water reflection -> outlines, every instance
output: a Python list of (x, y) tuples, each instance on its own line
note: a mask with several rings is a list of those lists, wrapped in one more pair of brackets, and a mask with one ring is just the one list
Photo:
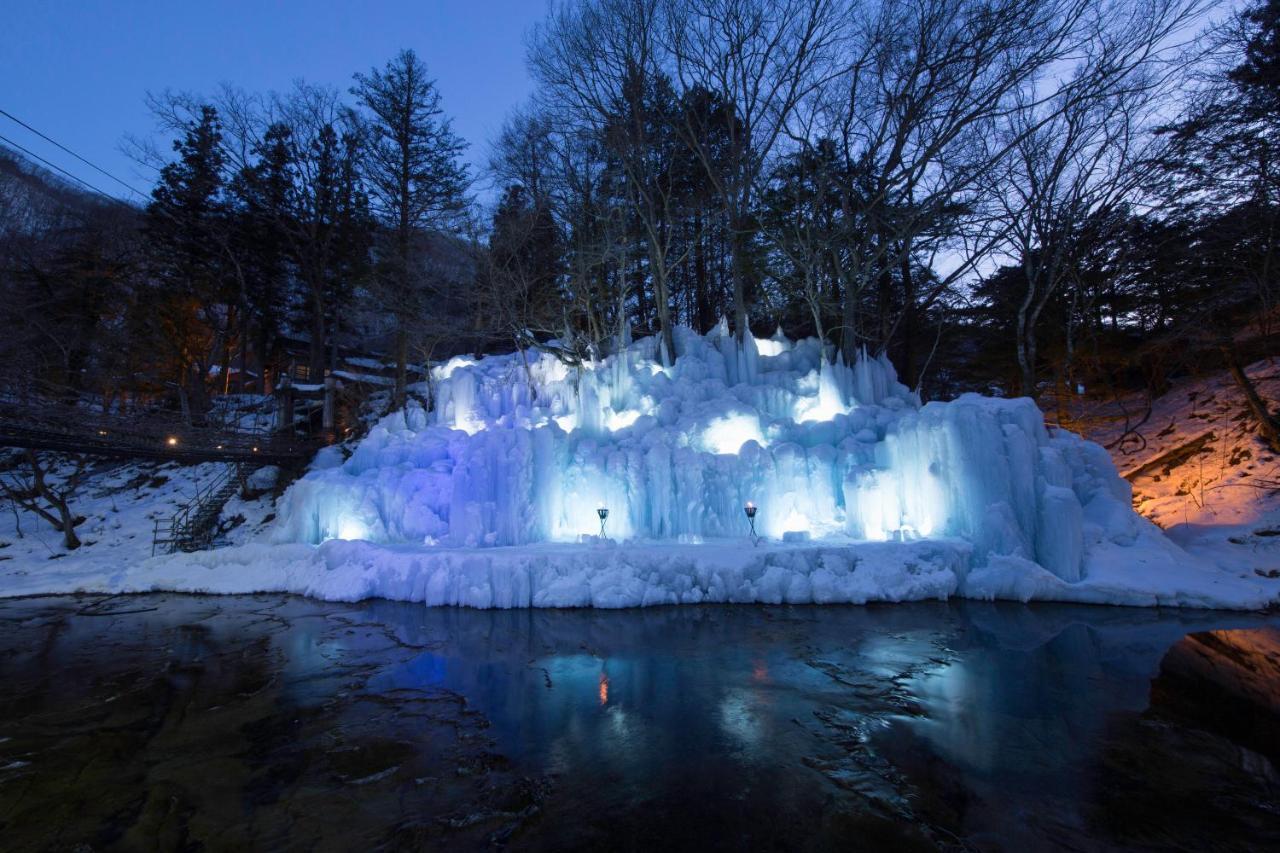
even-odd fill
[[(385, 602), (337, 605), (273, 596), (222, 598), (152, 596), (130, 599), (107, 618), (71, 598), (0, 603), (0, 681), (15, 687), (0, 709), (0, 769), (0, 808), (21, 785), (23, 807), (3, 814), (33, 820), (70, 787), (104, 810), (65, 814), (68, 825), (107, 820), (107, 805), (153, 788), (155, 772), (185, 805), (169, 819), (205, 826), (214, 807), (202, 778), (176, 794), (164, 744), (173, 743), (214, 766), (246, 762), (228, 784), (225, 843), (275, 824), (294, 833), (298, 803), (341, 803), (315, 819), (314, 835), (356, 846), (502, 842), (530, 848), (647, 848), (678, 832), (683, 845), (703, 848), (872, 846), (935, 847), (1259, 846), (1280, 840), (1276, 765), (1280, 758), (1280, 634), (1275, 617), (1131, 609), (967, 603), (853, 607), (717, 607), (603, 611), (470, 611)], [(56, 775), (67, 729), (85, 725), (72, 709), (137, 694), (137, 712), (160, 727), (127, 751), (106, 740), (100, 778), (118, 780), (106, 795), (79, 771), (84, 756), (67, 753), (66, 779)], [(157, 715), (146, 709), (176, 698), (184, 712)], [(153, 690), (123, 690), (159, 677)]]
[[(370, 615), (451, 649), (450, 686), (469, 696), (490, 719), (500, 748), (530, 768), (553, 767), (575, 803), (574, 820), (636, 808), (639, 801), (672, 815), (693, 814), (687, 803), (753, 802), (776, 815), (779, 800), (821, 826), (818, 804), (836, 804), (859, 821), (913, 827), (925, 842), (991, 832), (1028, 845), (1092, 838), (1091, 808), (1098, 756), (1119, 718), (1136, 718), (1147, 710), (1162, 657), (1182, 638), (1201, 629), (1267, 625), (1266, 617), (1060, 606), (1022, 607), (1003, 604), (935, 604), (855, 608), (670, 608), (612, 613), (428, 611), (383, 602)], [(966, 803), (963, 812), (932, 802), (941, 789)]]
[(1221, 736), (1266, 756), (1275, 765), (1280, 766), (1280, 628), (1268, 627), (1252, 630), (1217, 630), (1189, 634), (1178, 641), (1164, 656), (1151, 690), (1151, 711), (1169, 719), (1176, 719)]

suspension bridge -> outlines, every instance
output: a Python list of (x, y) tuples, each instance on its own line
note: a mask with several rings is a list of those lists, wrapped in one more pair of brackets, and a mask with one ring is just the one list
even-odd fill
[(245, 430), (215, 424), (195, 426), (176, 414), (152, 411), (125, 415), (96, 411), (78, 403), (64, 404), (43, 402), (39, 405), (18, 404), (0, 401), (0, 446), (83, 454), (115, 458), (130, 458), (180, 462), (186, 464), (217, 461), (264, 465), (271, 464), (286, 465), (306, 460), (327, 442), (324, 436), (302, 437), (279, 431)]

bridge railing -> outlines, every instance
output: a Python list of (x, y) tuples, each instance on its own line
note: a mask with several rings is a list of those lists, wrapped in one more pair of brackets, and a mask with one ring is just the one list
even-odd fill
[(265, 462), (305, 456), (324, 443), (322, 438), (299, 437), (288, 433), (240, 432), (209, 426), (190, 426), (179, 414), (158, 411), (124, 414), (96, 411), (89, 406), (54, 402), (41, 405), (18, 404), (0, 401), (0, 445), (111, 455), (142, 455), (154, 458), (194, 459), (261, 459)]

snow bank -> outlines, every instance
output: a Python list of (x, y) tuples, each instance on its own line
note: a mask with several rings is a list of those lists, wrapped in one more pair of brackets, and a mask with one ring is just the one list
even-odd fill
[(1146, 562), (1137, 566), (1107, 561), (1098, 576), (1070, 584), (1024, 558), (995, 556), (983, 567), (971, 569), (972, 548), (961, 539), (905, 542), (752, 546), (724, 540), (701, 544), (544, 544), (488, 548), (427, 548), (334, 539), (319, 545), (257, 543), (120, 565), (55, 563), (23, 576), (4, 579), (6, 595), (85, 592), (114, 593), (169, 591), (216, 594), (286, 592), (332, 601), (355, 601), (373, 598), (486, 608), (541, 607), (614, 608), (671, 604), (728, 603), (856, 604), (964, 597), (982, 599), (1049, 600), (1146, 606), (1154, 605), (1254, 609), (1266, 606), (1280, 589), (1276, 582), (1234, 577), (1191, 561), (1152, 559), (1142, 550), (1136, 556)]
[[(649, 338), (575, 369), (539, 352), (451, 361), (432, 370), (433, 411), (412, 406), (381, 421), (346, 460), (332, 448), (283, 496), (269, 537), (235, 549), (156, 560), (117, 571), (44, 578), (59, 590), (136, 591), (160, 589), (224, 592), (288, 591), (341, 601), (372, 597), (485, 607), (548, 606), (621, 606), (700, 602), (857, 602), (967, 597), (1257, 608), (1277, 598), (1280, 583), (1222, 571), (1179, 550), (1130, 508), (1130, 490), (1102, 448), (1063, 431), (1049, 431), (1032, 401), (966, 397), (922, 406), (883, 358), (864, 357), (851, 367), (830, 363), (815, 340), (734, 340), (721, 328), (704, 337), (681, 329), (674, 366), (662, 368)], [(757, 505), (756, 527), (766, 544), (751, 547), (745, 503)], [(598, 508), (608, 508), (607, 541), (600, 542)]]
[[(1082, 425), (1090, 439), (1113, 448), (1116, 464), (1133, 486), (1135, 506), (1140, 513), (1171, 532), (1178, 525), (1222, 529), (1232, 525), (1247, 531), (1268, 525), (1267, 518), (1280, 510), (1280, 494), (1272, 486), (1280, 477), (1280, 462), (1259, 433), (1243, 393), (1228, 370), (1211, 370), (1201, 375), (1180, 378), (1162, 395), (1149, 402), (1141, 392), (1118, 398), (1073, 396), (1064, 401), (1074, 421)], [(1275, 361), (1268, 358), (1244, 368), (1264, 401), (1280, 398), (1280, 372)]]

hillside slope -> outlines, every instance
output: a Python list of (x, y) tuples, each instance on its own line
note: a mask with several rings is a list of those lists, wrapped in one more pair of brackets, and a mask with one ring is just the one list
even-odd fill
[[(1280, 568), (1280, 458), (1266, 445), (1248, 411), (1244, 395), (1226, 370), (1204, 376), (1178, 380), (1167, 393), (1153, 401), (1147, 416), (1145, 400), (1137, 394), (1115, 401), (1074, 402), (1069, 411), (1082, 434), (1107, 448), (1122, 475), (1132, 484), (1134, 509), (1166, 530), (1175, 542), (1228, 568), (1248, 567), (1265, 574)], [(1280, 400), (1280, 361), (1262, 360), (1245, 369), (1265, 401)]]
[[(0, 589), (18, 585), (26, 575), (38, 575), (55, 567), (60, 571), (99, 571), (124, 568), (150, 558), (154, 523), (168, 518), (195, 494), (198, 486), (216, 479), (224, 465), (218, 462), (187, 466), (171, 463), (97, 461), (71, 501), (72, 511), (86, 519), (75, 529), (84, 544), (72, 552), (64, 547), (62, 537), (49, 523), (5, 500), (0, 505)], [(275, 507), (270, 492), (265, 492), (248, 501), (236, 496), (223, 508), (221, 542), (238, 543), (260, 531)], [(10, 484), (25, 466), (16, 455), (6, 458), (0, 477)], [(72, 467), (65, 461), (52, 465), (49, 475), (50, 484), (57, 489)], [(54, 459), (53, 454), (41, 454), (47, 465)]]

